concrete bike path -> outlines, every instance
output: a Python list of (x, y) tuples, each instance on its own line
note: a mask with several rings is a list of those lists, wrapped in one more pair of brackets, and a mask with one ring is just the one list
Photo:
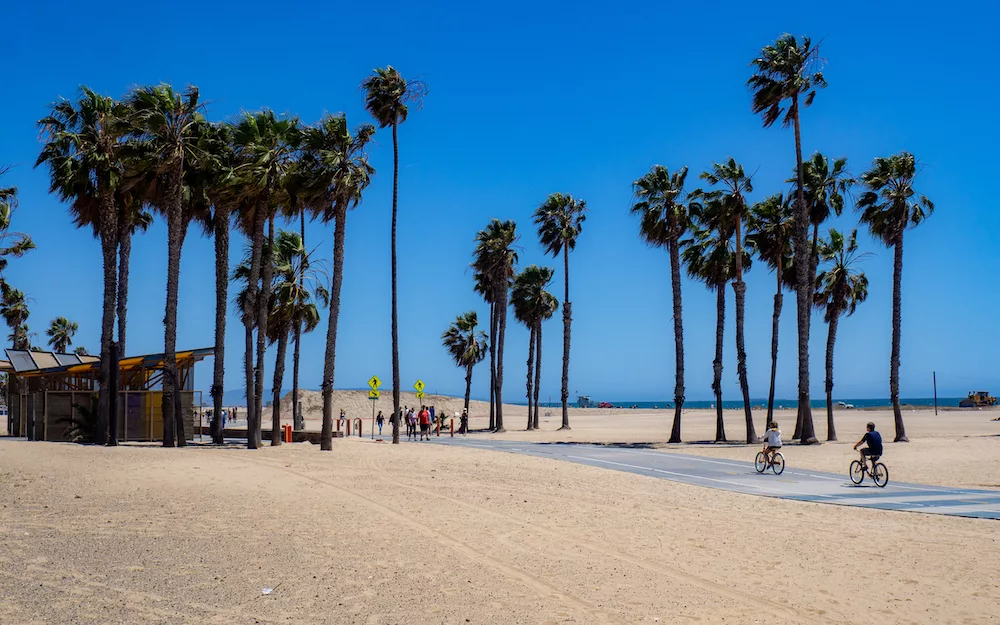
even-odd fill
[[(710, 458), (630, 447), (566, 443), (538, 443), (457, 437), (451, 438), (431, 438), (434, 443), (500, 451), (561, 460), (747, 494), (819, 503), (987, 519), (1000, 519), (1000, 491), (980, 490), (893, 482), (890, 464), (890, 483), (884, 488), (877, 488), (868, 475), (859, 487), (852, 484), (847, 474), (849, 460), (845, 459), (845, 470), (842, 475), (787, 467), (780, 476), (771, 473), (757, 474), (752, 462)], [(747, 453), (757, 453), (749, 448)]]

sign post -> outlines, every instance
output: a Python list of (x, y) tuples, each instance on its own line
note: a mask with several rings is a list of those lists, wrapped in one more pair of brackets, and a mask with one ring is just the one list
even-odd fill
[(372, 403), (372, 421), (371, 438), (374, 439), (375, 423), (375, 410), (377, 401), (380, 397), (380, 393), (379, 389), (381, 382), (377, 375), (373, 375), (368, 382), (370, 389), (368, 396), (369, 399)]

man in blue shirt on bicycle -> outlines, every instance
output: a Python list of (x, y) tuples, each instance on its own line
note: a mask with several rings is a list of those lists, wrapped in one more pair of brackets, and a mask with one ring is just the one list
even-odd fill
[(881, 435), (875, 429), (875, 424), (872, 422), (867, 422), (867, 431), (863, 438), (854, 446), (855, 451), (863, 444), (867, 444), (867, 447), (860, 449), (862, 467), (866, 466), (867, 457), (877, 457), (882, 455), (883, 451), (883, 447)]

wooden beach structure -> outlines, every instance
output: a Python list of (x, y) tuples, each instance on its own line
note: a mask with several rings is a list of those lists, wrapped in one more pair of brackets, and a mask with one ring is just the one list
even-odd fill
[[(6, 349), (7, 360), (0, 360), (0, 373), (6, 373), (8, 433), (39, 441), (63, 441), (70, 426), (70, 418), (79, 415), (79, 407), (89, 407), (95, 403), (100, 386), (100, 358), (95, 356), (36, 351)], [(119, 441), (162, 441), (162, 382), (164, 370), (163, 353), (120, 358), (118, 362), (118, 400), (117, 437)], [(190, 440), (201, 431), (201, 392), (193, 390), (194, 367), (197, 362), (214, 355), (213, 347), (177, 352), (180, 402), (185, 419), (185, 437)]]

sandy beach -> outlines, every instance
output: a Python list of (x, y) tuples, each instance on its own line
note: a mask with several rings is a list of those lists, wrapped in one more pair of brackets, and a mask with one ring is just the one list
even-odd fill
[[(996, 564), (1000, 555), (996, 522), (765, 499), (540, 458), (419, 443), (398, 445), (358, 438), (337, 440), (332, 454), (306, 443), (257, 450), (199, 447), (177, 450), (135, 444), (114, 449), (0, 439), (0, 623), (503, 623), (762, 622), (811, 623), (997, 622), (1000, 593)], [(890, 445), (885, 458), (897, 480), (997, 487), (1000, 424), (992, 411), (948, 412), (918, 411), (907, 415), (911, 444)], [(669, 427), (669, 412), (620, 415), (575, 413), (571, 432), (556, 432), (558, 416), (554, 410), (540, 432), (507, 431), (506, 438), (663, 444)], [(844, 470), (859, 426), (871, 418), (891, 434), (891, 413), (861, 411), (837, 415), (843, 443), (785, 449), (790, 465)], [(756, 452), (751, 446), (671, 445), (669, 450), (746, 459)], [(714, 414), (709, 411), (687, 411), (684, 435), (692, 440), (713, 435)], [(729, 437), (741, 435), (742, 413), (726, 414)]]

